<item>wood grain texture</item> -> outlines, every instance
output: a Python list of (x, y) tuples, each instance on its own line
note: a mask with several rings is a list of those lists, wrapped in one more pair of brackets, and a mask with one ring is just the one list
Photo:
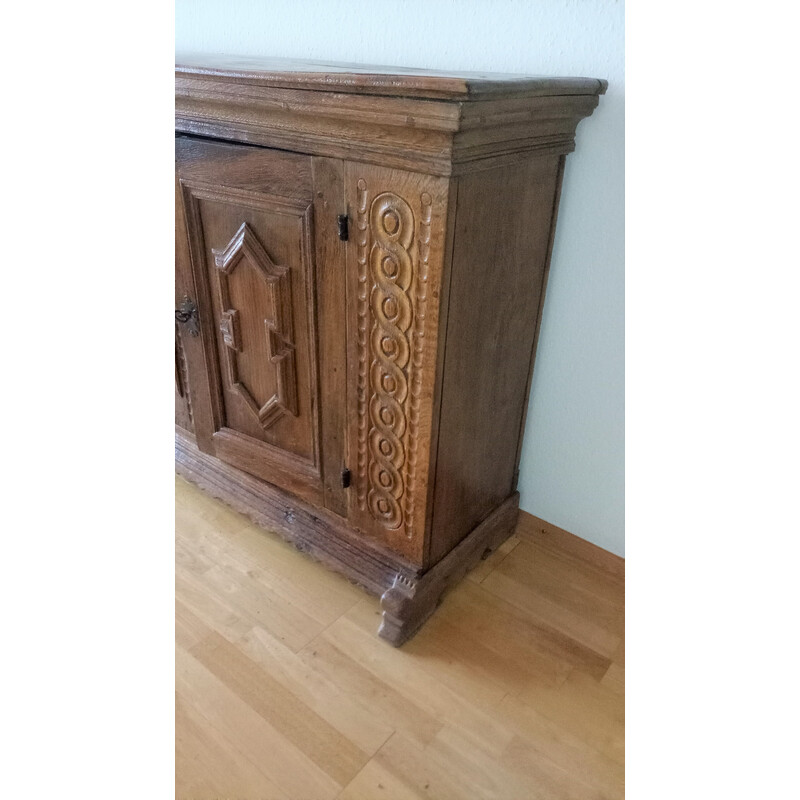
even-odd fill
[(209, 800), (221, 798), (384, 798), (388, 800), (526, 798), (585, 800), (617, 800), (624, 796), (624, 581), (553, 538), (540, 545), (518, 524), (511, 546), (482, 562), (446, 596), (440, 607), (411, 642), (396, 650), (373, 635), (381, 613), (379, 603), (183, 480), (176, 479), (176, 695), (176, 797), (182, 800)]
[(524, 93), (536, 95), (602, 94), (608, 86), (606, 81), (589, 78), (559, 78), (510, 74), (461, 71), (451, 72), (389, 66), (278, 58), (183, 53), (176, 57), (176, 72), (239, 81), (245, 84), (308, 89), (356, 94), (413, 96), (470, 100), (483, 95), (499, 96)]
[[(342, 332), (342, 322), (346, 317), (346, 244), (333, 232), (333, 225), (339, 214), (346, 213), (346, 204), (344, 194), (343, 163), (339, 160), (314, 157), (312, 161), (314, 192), (314, 243), (316, 250), (318, 357), (324, 368), (320, 374), (320, 393), (323, 398), (346, 398), (347, 388), (346, 336)], [(333, 401), (320, 403), (323, 486), (326, 507), (342, 516), (347, 515), (347, 491), (342, 484), (342, 474), (346, 467), (346, 403)]]
[(421, 572), (409, 562), (374, 541), (364, 540), (338, 515), (318, 506), (313, 500), (304, 502), (299, 492), (289, 494), (245, 472), (229, 467), (218, 459), (197, 449), (191, 436), (176, 427), (175, 447), (176, 467), (179, 474), (201, 487), (212, 496), (221, 500), (267, 530), (284, 538), (300, 550), (319, 560), (373, 594), (380, 595), (391, 585), (398, 573), (415, 580)]
[(441, 394), (441, 405), (429, 564), (437, 562), (514, 491), (517, 448), (527, 401), (528, 376), (532, 367), (531, 356), (548, 253), (556, 189), (560, 173), (558, 158), (535, 158), (523, 164), (459, 178)]
[(520, 431), (518, 439), (514, 474), (515, 478), (514, 485), (516, 489), (516, 479), (519, 475), (519, 469), (526, 421), (535, 362), (542, 322), (544, 305), (549, 275), (557, 221), (566, 157), (562, 155), (559, 159), (558, 170), (556, 178), (549, 235), (539, 298), (539, 305), (537, 313), (535, 331), (530, 352), (527, 381), (525, 391), (525, 399), (524, 410), (520, 422)]
[(528, 153), (561, 154), (573, 151), (576, 124), (593, 110), (606, 87), (605, 81), (581, 78), (538, 78), (525, 76), (445, 75), (389, 68), (356, 68), (352, 65), (322, 65), (322, 72), (308, 71), (313, 65), (279, 60), (221, 59), (183, 58), (176, 67), (176, 130), (203, 136), (218, 137), (334, 158), (350, 159), (445, 176), (507, 164)]
[(314, 257), (311, 158), (296, 155), (178, 138), (176, 142), (178, 167), (186, 213), (191, 264), (201, 321), (201, 337), (207, 358), (189, 373), (208, 399), (194, 421), (199, 446), (232, 464), (314, 500), (322, 496), (319, 432), (318, 380), (321, 371), (316, 344), (316, 282)]
[[(212, 250), (216, 267), (220, 304), (220, 330), (226, 347), (222, 349), (227, 366), (229, 384), (236, 388), (265, 430), (286, 414), (298, 415), (298, 390), (292, 305), (291, 271), (288, 267), (275, 264), (253, 230), (244, 221), (225, 248)], [(234, 292), (239, 295), (239, 302), (247, 306), (241, 311), (232, 307)], [(247, 359), (244, 364), (250, 376), (240, 375), (240, 355)], [(264, 309), (257, 308), (256, 299), (260, 295), (266, 300)], [(265, 391), (261, 386), (262, 382), (269, 385)]]
[(625, 566), (625, 559), (598, 546), (566, 530), (524, 511), (520, 511), (520, 520), (518, 526), (518, 534), (521, 539), (537, 545), (542, 548), (556, 548), (573, 554), (584, 560), (594, 564), (611, 574), (624, 578)]

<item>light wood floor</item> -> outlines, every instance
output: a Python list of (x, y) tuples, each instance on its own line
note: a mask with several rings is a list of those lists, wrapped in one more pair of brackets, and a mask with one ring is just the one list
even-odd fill
[(177, 798), (312, 799), (412, 800), (621, 798), (624, 790), (624, 659), (623, 580), (541, 534), (524, 514), (514, 537), (465, 579), (412, 641), (398, 651), (376, 637), (380, 602), (177, 477), (176, 774)]

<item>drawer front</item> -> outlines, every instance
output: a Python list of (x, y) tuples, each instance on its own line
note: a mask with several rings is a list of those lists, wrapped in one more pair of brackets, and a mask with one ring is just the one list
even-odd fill
[(349, 520), (365, 535), (406, 556), (415, 564), (423, 564), (428, 516), (428, 480), (434, 422), (434, 391), (437, 369), (439, 321), (446, 233), (448, 180), (409, 172), (349, 162), (345, 169), (345, 184), (352, 231), (348, 243), (347, 268), (349, 456), (354, 486), (349, 498)]
[(316, 342), (316, 306), (311, 158), (265, 149), (179, 138), (175, 144), (203, 348), (202, 362), (190, 365), (190, 380), (200, 383), (201, 402), (193, 408), (198, 447), (241, 469), (315, 502), (322, 500), (319, 434), (319, 372)]

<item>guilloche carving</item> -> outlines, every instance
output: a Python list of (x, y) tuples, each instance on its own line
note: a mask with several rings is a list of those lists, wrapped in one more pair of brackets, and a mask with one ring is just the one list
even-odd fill
[(358, 423), (357, 447), (358, 461), (357, 499), (360, 509), (368, 509), (371, 517), (388, 530), (402, 530), (409, 539), (413, 538), (420, 409), (431, 232), (432, 197), (427, 191), (421, 194), (419, 225), (410, 204), (396, 193), (383, 191), (370, 200), (365, 180), (357, 182), (357, 253), (358, 275), (357, 313), (358, 375), (357, 379)]
[(410, 206), (401, 197), (385, 191), (373, 200), (370, 211), (370, 228), (373, 240), (369, 258), (370, 274), (373, 283), (369, 304), (373, 322), (370, 337), (370, 386), (371, 392), (369, 408), (371, 426), (368, 437), (370, 453), (368, 506), (374, 518), (390, 530), (401, 526), (403, 518), (400, 502), (405, 487), (401, 470), (405, 462), (404, 436), (407, 423), (404, 406), (408, 392), (407, 368), (410, 354), (408, 331), (412, 321), (412, 308), (408, 294), (413, 278), (413, 264), (409, 250), (414, 234), (414, 219)]
[[(404, 520), (404, 507), (413, 511), (413, 501), (408, 497), (407, 474), (407, 445), (416, 448), (416, 429), (407, 442), (409, 382), (415, 387), (417, 407), (414, 428), (418, 418), (418, 396), (420, 381), (412, 375), (410, 331), (416, 315), (410, 295), (414, 281), (414, 253), (415, 218), (411, 206), (400, 196), (391, 192), (381, 192), (368, 204), (366, 182), (358, 180), (357, 253), (359, 288), (357, 300), (358, 384), (358, 501), (361, 508), (368, 508), (371, 516), (387, 530), (396, 530), (406, 525), (410, 536), (411, 520)], [(425, 296), (425, 290), (417, 286), (417, 298)], [(416, 327), (424, 324), (424, 312)]]

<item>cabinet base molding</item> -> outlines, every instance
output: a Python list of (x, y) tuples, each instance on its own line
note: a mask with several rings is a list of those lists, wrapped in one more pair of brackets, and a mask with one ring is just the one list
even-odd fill
[(380, 636), (395, 646), (399, 646), (413, 636), (436, 609), (447, 591), (454, 586), (480, 561), (486, 558), (510, 536), (516, 526), (519, 510), (519, 494), (515, 492), (498, 507), (485, 519), (455, 548), (443, 559), (415, 581), (398, 574), (390, 587), (383, 594), (381, 599), (382, 621), (378, 632)]
[(234, 468), (199, 450), (189, 435), (176, 428), (175, 444), (176, 470), (179, 475), (246, 516), (260, 527), (277, 534), (303, 552), (341, 574), (373, 595), (381, 596), (382, 620), (378, 635), (396, 647), (413, 636), (436, 609), (445, 593), (459, 582), (473, 566), (492, 552), (510, 536), (517, 522), (519, 495), (515, 492), (473, 529), (469, 535), (440, 562), (424, 573), (403, 561), (400, 557), (375, 546), (370, 547), (333, 514), (306, 504), (275, 487)]

